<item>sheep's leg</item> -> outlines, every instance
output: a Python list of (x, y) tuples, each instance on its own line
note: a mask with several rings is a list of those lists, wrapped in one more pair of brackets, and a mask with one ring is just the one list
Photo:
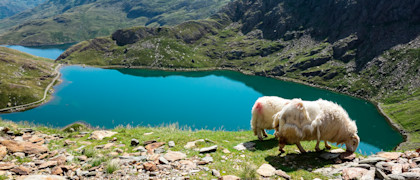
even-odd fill
[(264, 137), (268, 137), (267, 133), (266, 133), (265, 129), (262, 129), (262, 132)]
[(280, 155), (285, 152), (283, 148), (285, 147), (285, 144), (281, 143), (279, 143), (279, 148), (280, 154), (278, 155)]
[(317, 152), (321, 151), (319, 147), (319, 145), (320, 141), (318, 139), (315, 147), (316, 152)]
[(261, 141), (263, 140), (262, 133), (261, 129), (258, 129), (257, 132), (258, 139)]
[(255, 128), (253, 129), (254, 135), (258, 135), (257, 132), (257, 128)]
[(325, 142), (324, 140), (325, 146), (325, 148), (329, 150), (331, 149), (331, 147), (326, 140)]
[(306, 152), (301, 145), (300, 142), (297, 142), (296, 144), (299, 149), (301, 153), (306, 153)]

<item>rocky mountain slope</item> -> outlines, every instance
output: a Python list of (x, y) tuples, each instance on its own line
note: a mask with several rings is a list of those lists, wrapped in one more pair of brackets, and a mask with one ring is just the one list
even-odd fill
[(12, 16), (25, 10), (30, 9), (45, 1), (46, 0), (1, 0), (0, 3), (0, 19), (6, 18), (7, 17)]
[(117, 29), (141, 25), (152, 26), (174, 25), (189, 20), (206, 18), (217, 11), (231, 0), (165, 0), (161, 1), (153, 0), (123, 0), (119, 1), (111, 0), (71, 0), (67, 1), (57, 0), (47, 0), (46, 2), (30, 10), (2, 20), (0, 20), (0, 44), (15, 44), (31, 46), (70, 43), (78, 42), (100, 36), (108, 35)]
[(43, 98), (44, 90), (51, 82), (54, 77), (52, 74), (56, 65), (51, 60), (34, 56), (14, 50), (4, 47), (0, 47), (0, 109), (24, 104), (34, 102)]
[(187, 22), (173, 27), (152, 28), (140, 27), (118, 30), (109, 37), (104, 37), (82, 42), (74, 46), (60, 56), (57, 60), (64, 63), (75, 63), (106, 66), (119, 65), (128, 67), (139, 66), (176, 69), (189, 68), (197, 69), (204, 68), (228, 68), (252, 74), (293, 80), (330, 89), (379, 102), (389, 116), (411, 134), (415, 134), (408, 142), (415, 143), (406, 147), (414, 148), (420, 144), (419, 130), (420, 114), (418, 110), (420, 82), (420, 35), (420, 2), (413, 0), (398, 2), (393, 1), (343, 0), (334, 1), (330, 0), (315, 1), (293, 0), (270, 1), (254, 0), (236, 0), (225, 7), (217, 14), (213, 15), (211, 19)]

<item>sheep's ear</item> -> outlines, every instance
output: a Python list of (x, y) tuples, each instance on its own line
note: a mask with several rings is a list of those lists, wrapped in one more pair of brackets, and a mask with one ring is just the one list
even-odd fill
[(300, 102), (296, 104), (296, 108), (300, 110), (303, 110), (303, 103)]

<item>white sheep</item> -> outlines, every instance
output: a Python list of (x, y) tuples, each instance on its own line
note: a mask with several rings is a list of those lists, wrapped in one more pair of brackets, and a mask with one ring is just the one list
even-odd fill
[(275, 119), (273, 125), (276, 130), (276, 136), (279, 140), (279, 149), (282, 153), (286, 143), (296, 144), (302, 153), (306, 152), (301, 146), (300, 141), (305, 141), (318, 140), (315, 149), (319, 152), (319, 141), (324, 140), (328, 149), (327, 141), (328, 141), (340, 144), (346, 143), (347, 151), (351, 152), (355, 151), (360, 141), (360, 139), (357, 134), (357, 127), (354, 121), (350, 119), (346, 111), (340, 106), (332, 102), (323, 100), (322, 99), (315, 101), (303, 101), (300, 99), (292, 99), (279, 113), (275, 115)]
[(254, 132), (255, 133), (253, 134), (258, 136), (259, 140), (263, 140), (263, 136), (267, 138), (267, 135), (265, 131), (265, 129), (273, 129), (273, 116), (277, 113), (282, 110), (282, 109), (286, 104), (289, 100), (274, 96), (265, 96), (258, 99), (257, 99), (253, 106), (252, 111), (251, 126)]

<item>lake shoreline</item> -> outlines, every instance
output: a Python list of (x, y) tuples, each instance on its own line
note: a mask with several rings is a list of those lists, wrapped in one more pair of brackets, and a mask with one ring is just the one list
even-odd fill
[(53, 91), (54, 87), (54, 86), (58, 85), (63, 81), (60, 79), (61, 75), (60, 70), (63, 66), (62, 64), (58, 64), (55, 68), (53, 73), (52, 74), (52, 75), (57, 74), (48, 86), (45, 88), (44, 93), (44, 97), (41, 99), (37, 101), (21, 105), (0, 109), (0, 114), (5, 114), (9, 113), (20, 112), (35, 108), (44, 104), (48, 102), (53, 99), (53, 98), (52, 94), (50, 97), (48, 94), (48, 92), (51, 88)]
[[(348, 96), (365, 100), (373, 104), (379, 113), (386, 119), (387, 123), (403, 137), (403, 141), (394, 148), (394, 150), (398, 149), (402, 144), (407, 142), (410, 138), (410, 134), (405, 131), (400, 125), (392, 120), (383, 110), (380, 103), (375, 101), (358, 95), (345, 92), (338, 91), (335, 89), (327, 87), (314, 84), (299, 80), (285, 77), (274, 76), (270, 75), (261, 76), (261, 77), (265, 77), (290, 82), (301, 84), (317, 88), (331, 91), (336, 93), (343, 94)], [(73, 65), (77, 65), (95, 67), (107, 69), (117, 69), (121, 68), (132, 69), (138, 69), (157, 70), (170, 71), (177, 72), (175, 71), (187, 72), (210, 71), (221, 70), (225, 70), (239, 72), (245, 75), (258, 76), (261, 75), (256, 75), (255, 72), (247, 71), (237, 68), (221, 67), (199, 68), (172, 68), (162, 67), (140, 66), (132, 66), (112, 65), (104, 66), (77, 64), (71, 64)]]

